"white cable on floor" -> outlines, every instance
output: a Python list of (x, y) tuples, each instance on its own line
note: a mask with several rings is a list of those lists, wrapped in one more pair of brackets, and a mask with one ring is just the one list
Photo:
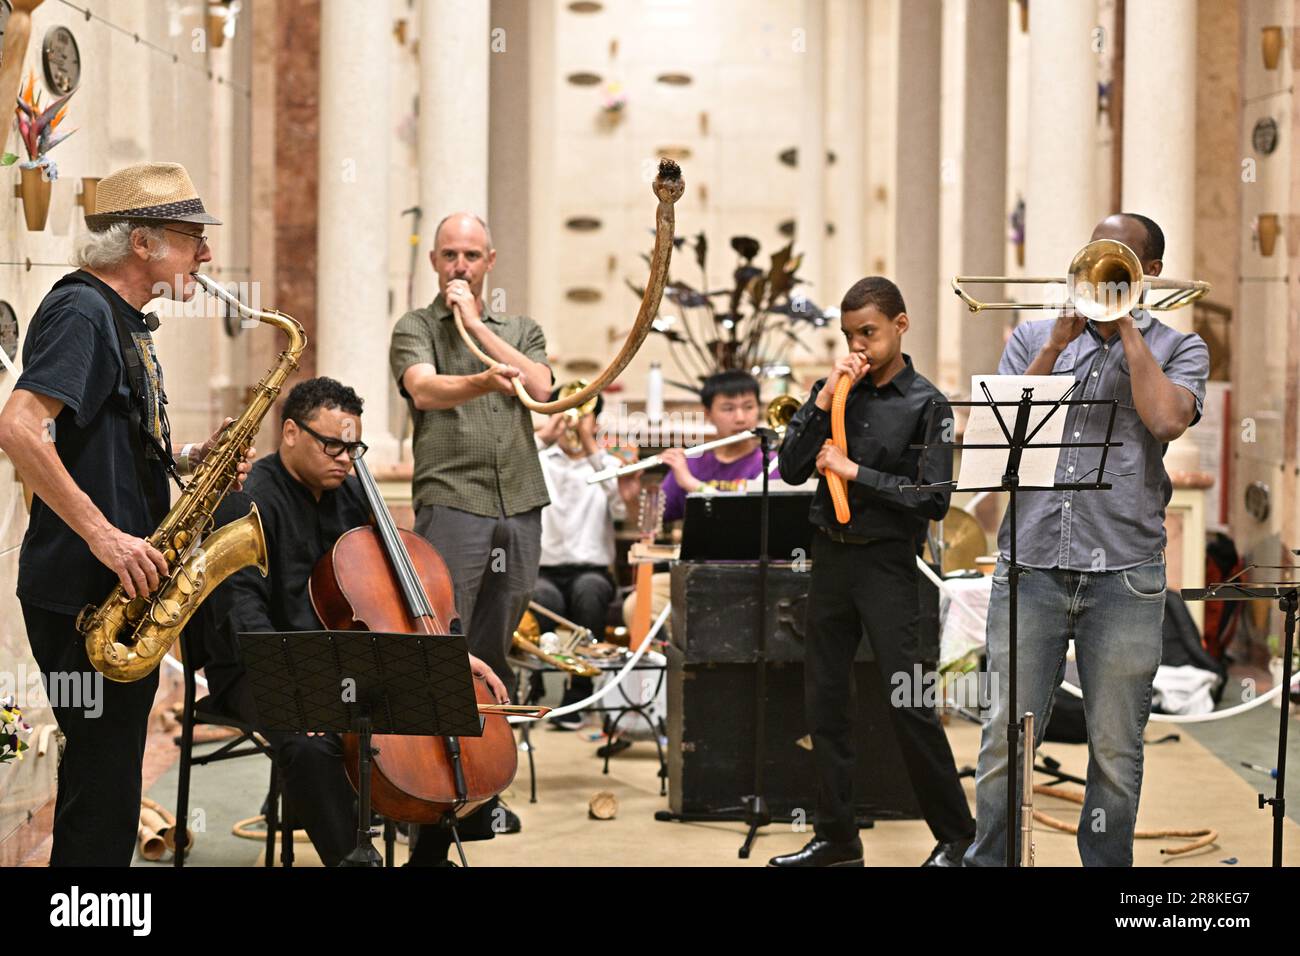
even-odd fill
[[(661, 629), (671, 611), (671, 604), (667, 604), (657, 617), (640, 646), (611, 681), (588, 697), (580, 701), (552, 710), (546, 715), (538, 720), (546, 720), (574, 712), (587, 707), (599, 700), (620, 684), (625, 677), (635, 666), (648, 649), (652, 640)], [(513, 724), (534, 720), (534, 718), (522, 717), (508, 717), (508, 721)]]
[[(1225, 709), (1199, 715), (1184, 715), (1152, 713), (1148, 719), (1152, 722), (1175, 723), (1187, 724), (1214, 721), (1238, 715), (1270, 701), (1282, 691), (1282, 685), (1280, 684), (1263, 694), (1247, 702)], [(1060, 685), (1066, 692), (1080, 699), (1084, 698), (1081, 689), (1065, 680)]]

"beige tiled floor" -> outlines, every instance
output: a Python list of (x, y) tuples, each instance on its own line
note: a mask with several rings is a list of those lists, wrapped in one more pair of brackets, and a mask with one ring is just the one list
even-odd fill
[[(700, 866), (763, 865), (769, 856), (799, 848), (809, 836), (781, 824), (764, 830), (749, 861), (736, 859), (744, 828), (736, 823), (688, 824), (655, 822), (653, 813), (667, 805), (658, 793), (657, 764), (652, 745), (642, 742), (613, 760), (609, 777), (601, 775), (601, 762), (593, 754), (595, 745), (572, 733), (541, 731), (536, 734), (540, 801), (528, 804), (526, 764), (522, 762), (510, 802), (523, 821), (523, 833), (467, 846), (471, 864), (497, 866)], [(1139, 828), (1184, 829), (1211, 827), (1220, 833), (1216, 844), (1182, 857), (1161, 856), (1160, 849), (1185, 842), (1177, 839), (1139, 840), (1134, 848), (1136, 865), (1170, 867), (1237, 865), (1262, 867), (1270, 862), (1270, 815), (1255, 808), (1255, 793), (1250, 785), (1186, 733), (1178, 742), (1149, 747)], [(914, 866), (924, 860), (934, 843), (922, 821), (884, 822), (863, 834), (868, 866)], [(1073, 836), (1037, 829), (1037, 864), (1044, 866), (1079, 866)], [(978, 728), (960, 721), (948, 727), (958, 764), (973, 764), (978, 746)], [(585, 808), (590, 797), (599, 790), (613, 791), (621, 805), (616, 819), (602, 822), (589, 819)], [(1060, 761), (1067, 772), (1082, 774), (1086, 757), (1084, 746), (1049, 744), (1043, 750)], [(1040, 796), (1039, 808), (1060, 819), (1077, 819), (1077, 806)], [(1300, 864), (1300, 828), (1288, 819), (1286, 829), (1288, 866)], [(298, 844), (298, 865), (315, 862), (309, 844)], [(973, 802), (973, 781), (966, 779), (966, 790)]]

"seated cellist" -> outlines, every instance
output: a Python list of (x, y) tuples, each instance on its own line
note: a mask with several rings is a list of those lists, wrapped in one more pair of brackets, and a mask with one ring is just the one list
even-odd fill
[[(282, 404), (280, 451), (257, 460), (241, 494), (230, 494), (217, 513), (218, 523), (247, 513), (250, 498), (259, 508), (266, 537), (270, 572), (264, 579), (253, 567), (234, 574), (214, 594), (208, 605), (215, 627), (208, 633), (206, 670), (211, 696), (205, 709), (225, 713), (257, 726), (257, 714), (238, 653), (237, 635), (242, 632), (322, 630), (308, 593), (308, 581), (317, 562), (344, 532), (370, 522), (371, 516), (351, 466), (367, 450), (361, 439), (362, 400), (352, 388), (325, 377), (300, 382)], [(341, 740), (336, 734), (311, 735), (263, 731), (275, 754), (292, 818), (305, 829), (326, 866), (336, 865), (356, 844), (356, 809), (353, 789), (345, 773)], [(426, 826), (412, 848), (409, 865), (445, 865), (451, 837), (445, 830)], [(461, 839), (490, 839), (492, 802), (459, 823)], [(507, 701), (506, 688), (488, 666), (471, 655), (471, 667), (476, 679), (485, 680), (498, 702)]]

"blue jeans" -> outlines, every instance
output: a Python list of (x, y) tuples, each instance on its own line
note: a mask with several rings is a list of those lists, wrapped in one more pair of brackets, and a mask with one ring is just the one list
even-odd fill
[[(1132, 845), (1143, 771), (1143, 734), (1150, 712), (1152, 683), (1161, 658), (1166, 566), (1162, 555), (1125, 571), (1097, 572), (1031, 569), (1020, 575), (1018, 597), (1017, 711), (1035, 713), (1035, 746), (1040, 744), (1051, 713), (1052, 694), (1062, 678), (1068, 642), (1073, 638), (1086, 715), (1089, 755), (1086, 790), (1076, 843), (1084, 866), (1129, 866), (1132, 862)], [(977, 835), (964, 860), (966, 866), (999, 866), (1005, 863), (1007, 832), (1007, 686), (1009, 627), (1008, 563), (999, 559), (994, 575), (987, 625), (993, 705), (982, 735), (976, 782)]]

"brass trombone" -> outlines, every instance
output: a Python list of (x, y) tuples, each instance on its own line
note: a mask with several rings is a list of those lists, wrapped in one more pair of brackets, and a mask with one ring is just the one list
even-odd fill
[[(1071, 308), (1079, 314), (1096, 322), (1112, 322), (1140, 306), (1149, 311), (1169, 311), (1186, 306), (1204, 297), (1212, 287), (1205, 281), (1169, 279), (1145, 276), (1138, 256), (1125, 243), (1102, 238), (1086, 244), (1074, 258), (1065, 277), (957, 276), (950, 281), (953, 289), (973, 313), (989, 310), (1026, 310)], [(1065, 285), (1069, 294), (1065, 302), (1021, 303), (1017, 302), (983, 302), (971, 296), (962, 286), (977, 284), (1020, 284)], [(1145, 290), (1170, 290), (1168, 294), (1152, 302), (1142, 302)]]

